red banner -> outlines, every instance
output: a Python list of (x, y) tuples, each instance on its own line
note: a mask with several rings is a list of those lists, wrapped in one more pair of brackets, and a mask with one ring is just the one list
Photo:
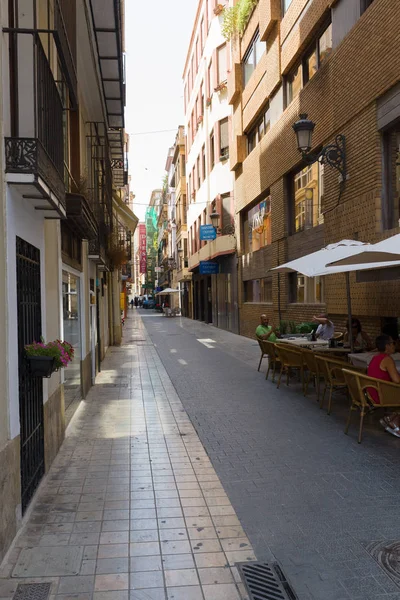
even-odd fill
[(146, 224), (139, 224), (139, 245), (140, 267), (140, 273), (145, 274), (147, 270), (147, 264), (146, 241)]

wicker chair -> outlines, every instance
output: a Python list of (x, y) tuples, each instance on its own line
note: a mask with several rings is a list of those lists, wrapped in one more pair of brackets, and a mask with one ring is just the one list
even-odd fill
[(286, 384), (289, 385), (289, 379), (290, 369), (298, 369), (300, 373), (302, 385), (304, 386), (304, 362), (302, 352), (298, 350), (292, 349), (289, 344), (281, 344), (274, 344), (277, 354), (279, 360), (281, 364), (280, 372), (277, 387), (278, 389), (280, 385), (283, 372), (286, 372), (287, 378)]
[(335, 359), (328, 358), (324, 356), (316, 355), (316, 360), (319, 372), (325, 380), (325, 386), (320, 402), (320, 408), (322, 409), (324, 404), (325, 396), (327, 390), (329, 387), (328, 416), (331, 412), (333, 390), (346, 389), (347, 385), (342, 371), (344, 367), (348, 366), (348, 362)]
[(264, 340), (263, 339), (262, 344), (265, 352), (268, 356), (268, 369), (266, 375), (266, 379), (268, 379), (269, 373), (271, 368), (273, 369), (272, 382), (276, 381), (275, 380), (275, 375), (277, 367), (279, 368), (281, 365), (280, 361), (277, 355), (275, 343)]
[[(368, 411), (371, 404), (377, 408), (389, 408), (391, 409), (400, 407), (400, 385), (390, 382), (384, 381), (370, 377), (358, 371), (347, 369), (343, 369), (343, 374), (350, 393), (351, 403), (349, 414), (345, 430), (345, 434), (347, 434), (350, 426), (353, 412), (359, 410), (360, 416), (358, 443), (361, 443), (364, 419), (365, 415)], [(377, 391), (379, 402), (377, 402), (372, 398), (368, 392), (371, 388)]]
[(257, 340), (260, 347), (261, 353), (261, 354), (258, 367), (258, 371), (260, 371), (261, 364), (264, 357), (268, 355), (264, 347), (264, 340), (263, 340), (257, 336)]
[(304, 348), (301, 351), (303, 356), (304, 364), (307, 370), (307, 373), (304, 379), (304, 391), (303, 389), (304, 396), (307, 396), (308, 388), (311, 379), (313, 380), (316, 387), (317, 393), (317, 401), (320, 402), (320, 387), (321, 375), (318, 368), (318, 364), (316, 360), (316, 354), (311, 350)]

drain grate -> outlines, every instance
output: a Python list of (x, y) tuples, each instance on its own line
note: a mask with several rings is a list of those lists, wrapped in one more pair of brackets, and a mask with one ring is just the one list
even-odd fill
[(367, 551), (378, 563), (395, 582), (398, 585), (400, 585), (400, 541), (376, 541), (363, 544)]
[(50, 592), (51, 583), (37, 583), (35, 584), (19, 584), (13, 597), (13, 600), (47, 600)]
[(244, 562), (236, 564), (249, 594), (249, 600), (297, 600), (297, 597), (291, 588), (278, 564), (276, 563), (250, 562)]

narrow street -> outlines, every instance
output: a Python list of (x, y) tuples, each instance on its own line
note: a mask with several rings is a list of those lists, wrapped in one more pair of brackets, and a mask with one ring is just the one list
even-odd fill
[(279, 561), (299, 600), (400, 599), (400, 589), (372, 557), (379, 554), (380, 543), (399, 537), (398, 518), (397, 441), (368, 427), (363, 444), (358, 446), (355, 434), (343, 436), (343, 418), (339, 409), (330, 417), (318, 410), (314, 398), (300, 395), (295, 381), (279, 390), (265, 379), (265, 361), (260, 373), (256, 372), (260, 352), (255, 342), (185, 318), (168, 319), (150, 311), (132, 310), (126, 320), (123, 346), (110, 349), (96, 384), (71, 421), (65, 441), (39, 491), (22, 530), (1, 567), (0, 600), (11, 600), (19, 583), (50, 583), (52, 600), (246, 600), (234, 563), (253, 559)]

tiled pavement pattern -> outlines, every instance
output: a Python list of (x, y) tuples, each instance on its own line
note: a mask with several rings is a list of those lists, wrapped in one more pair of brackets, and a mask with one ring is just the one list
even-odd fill
[(123, 347), (110, 349), (100, 374), (86, 401), (81, 404), (69, 427), (67, 437), (58, 456), (37, 495), (26, 524), (2, 566), (0, 576), (0, 600), (11, 600), (19, 583), (52, 581), (50, 600), (243, 600), (246, 596), (234, 565), (238, 561), (255, 559), (252, 549), (226, 494), (163, 366), (153, 345), (149, 342), (141, 320), (131, 318), (126, 321)]
[[(266, 359), (259, 374), (256, 370), (260, 352), (256, 342), (187, 319), (146, 318), (144, 322), (184, 406), (187, 411), (246, 532), (259, 560), (278, 559), (300, 600), (400, 600), (400, 589), (367, 551), (367, 547), (400, 540), (400, 478), (399, 469), (400, 441), (384, 432), (368, 420), (363, 444), (356, 443), (357, 429), (355, 424), (348, 437), (343, 434), (347, 405), (345, 397), (336, 396), (332, 416), (318, 409), (314, 394), (305, 399), (294, 381), (278, 390), (272, 382), (265, 381)], [(197, 339), (213, 339), (210, 349)]]

